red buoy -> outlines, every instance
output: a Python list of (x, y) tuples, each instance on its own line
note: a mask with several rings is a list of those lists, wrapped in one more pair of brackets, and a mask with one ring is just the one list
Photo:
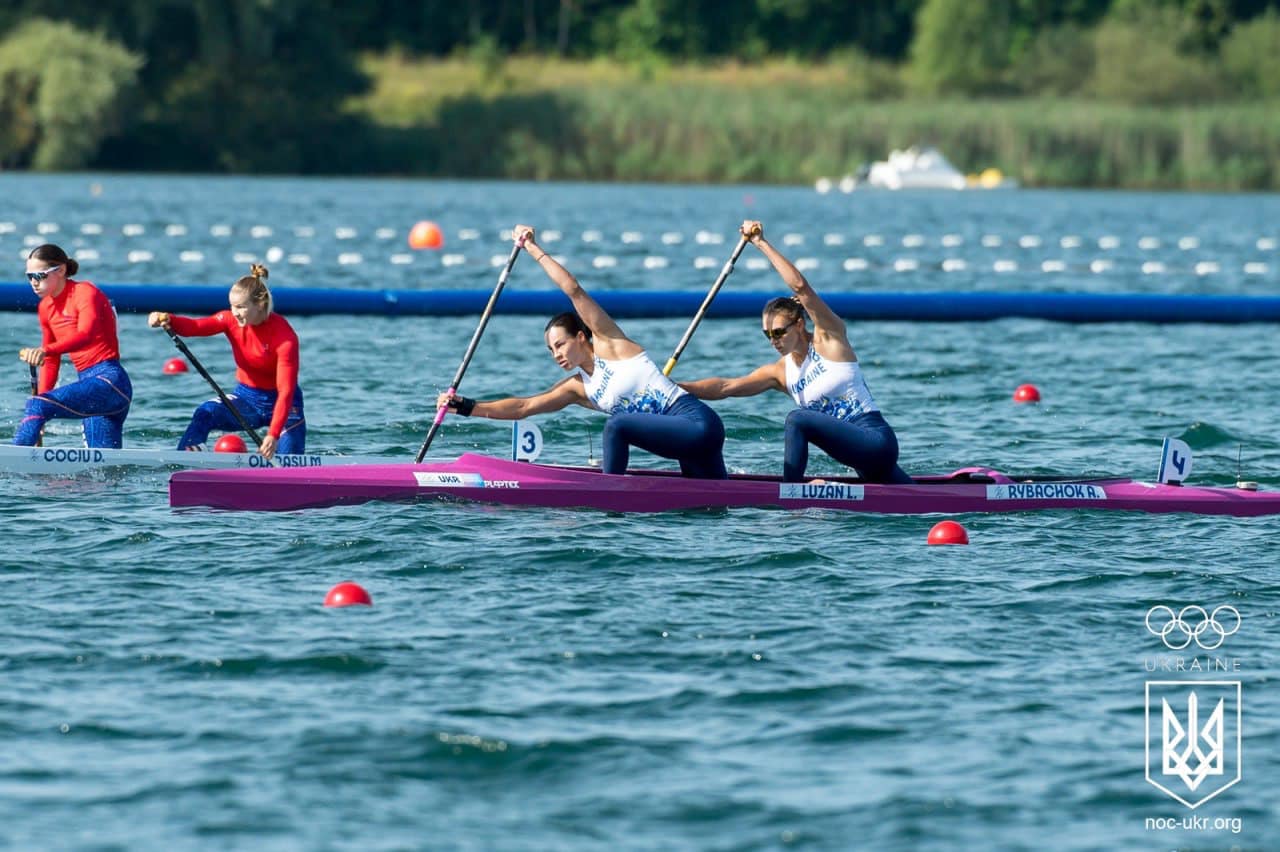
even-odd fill
[(927, 541), (929, 545), (960, 545), (969, 543), (967, 531), (961, 524), (952, 520), (943, 520), (934, 525), (929, 532)]
[(188, 367), (185, 361), (181, 358), (174, 357), (168, 360), (163, 367), (163, 373), (168, 375), (188, 373)]
[(1014, 402), (1019, 403), (1032, 403), (1041, 401), (1041, 396), (1037, 387), (1031, 384), (1022, 384), (1016, 388), (1013, 397)]
[(355, 605), (361, 605), (372, 606), (371, 597), (365, 589), (356, 583), (347, 581), (339, 583), (331, 588), (327, 594), (324, 603), (324, 607), (341, 607)]
[(247, 452), (247, 447), (244, 441), (239, 435), (233, 434), (225, 434), (218, 439), (214, 446), (214, 452), (233, 453), (243, 453)]
[(408, 239), (409, 246), (414, 249), (440, 249), (443, 245), (443, 233), (436, 223), (429, 221), (420, 221), (414, 225), (409, 234)]

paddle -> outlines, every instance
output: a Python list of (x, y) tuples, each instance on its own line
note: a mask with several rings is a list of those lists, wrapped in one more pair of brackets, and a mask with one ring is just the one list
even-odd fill
[(162, 326), (177, 348), (190, 362), (205, 380), (209, 383), (224, 405), (228, 408), (244, 430), (248, 433), (259, 449), (262, 444), (262, 440), (253, 428), (249, 424), (201, 363), (194, 355), (181, 338), (167, 326)]
[(724, 266), (676, 348), (663, 369), (664, 375), (670, 375), (683, 352), (706, 313), (715, 297), (733, 270), (736, 262), (749, 241), (750, 236), (755, 236), (759, 231), (758, 227), (749, 235), (742, 235), (731, 256)]
[[(33, 398), (38, 395), (38, 371), (36, 365), (29, 365), (31, 390)], [(41, 430), (41, 434), (37, 437), (36, 446), (40, 448), (43, 444), (43, 434)]]
[[(505, 285), (506, 281), (523, 246), (523, 241), (514, 246), (511, 253), (483, 312), (480, 320), (449, 388), (449, 393), (456, 393), (491, 316), (496, 302)], [(448, 410), (448, 405), (439, 408), (425, 440), (416, 456), (416, 463), (421, 463), (442, 423)]]

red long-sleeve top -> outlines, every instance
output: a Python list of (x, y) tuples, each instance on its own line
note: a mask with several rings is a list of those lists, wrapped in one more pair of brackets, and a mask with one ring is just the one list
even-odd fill
[(83, 371), (105, 360), (118, 360), (120, 356), (115, 313), (105, 295), (90, 282), (68, 280), (59, 295), (41, 299), (37, 308), (42, 335), (41, 348), (46, 354), (38, 382), (38, 393), (44, 393), (56, 387), (62, 355), (67, 354), (78, 372)]
[(278, 394), (268, 432), (278, 439), (286, 423), (297, 383), (299, 370), (299, 342), (296, 334), (288, 322), (278, 314), (272, 313), (260, 324), (240, 327), (230, 311), (221, 311), (212, 316), (200, 319), (171, 315), (171, 329), (180, 336), (211, 336), (221, 333), (225, 334), (231, 345), (239, 382), (259, 390), (275, 390)]

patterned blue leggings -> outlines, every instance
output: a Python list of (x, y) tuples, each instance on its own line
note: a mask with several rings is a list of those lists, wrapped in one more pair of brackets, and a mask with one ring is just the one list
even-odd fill
[[(234, 414), (216, 397), (204, 403), (197, 408), (187, 429), (178, 444), (178, 450), (203, 445), (211, 431), (235, 432), (243, 429)], [(270, 425), (278, 392), (258, 389), (239, 383), (228, 397), (249, 425), (256, 428)], [(302, 388), (296, 387), (294, 393), (292, 403), (286, 423), (278, 442), (277, 454), (301, 454), (305, 452), (306, 425), (304, 416)]]
[(78, 373), (77, 381), (33, 397), (27, 401), (24, 415), (13, 440), (14, 445), (35, 446), (47, 420), (58, 418), (82, 418), (85, 445), (90, 448), (121, 449), (123, 425), (131, 406), (132, 388), (129, 376), (118, 361), (108, 359)]
[(626, 473), (630, 447), (635, 446), (657, 455), (678, 461), (683, 476), (692, 478), (723, 479), (728, 475), (723, 460), (724, 428), (721, 419), (709, 406), (690, 395), (685, 395), (672, 404), (664, 414), (644, 413), (623, 413), (611, 415), (606, 422), (603, 434), (603, 472), (618, 474)]
[(799, 408), (791, 412), (786, 418), (783, 480), (789, 482), (804, 481), (808, 457), (808, 445), (812, 443), (840, 463), (855, 469), (864, 480), (875, 483), (909, 484), (913, 481), (897, 464), (899, 449), (895, 433), (879, 411), (862, 414), (849, 421), (843, 421), (819, 411)]

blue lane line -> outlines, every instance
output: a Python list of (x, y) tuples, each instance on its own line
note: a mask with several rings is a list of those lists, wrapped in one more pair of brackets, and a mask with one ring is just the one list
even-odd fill
[[(1036, 318), (1071, 323), (1132, 322), (1151, 323), (1280, 323), (1280, 297), (1138, 294), (955, 292), (827, 293), (822, 295), (837, 313), (849, 319), (948, 322), (984, 321), (1010, 317)], [(272, 290), (277, 310), (288, 316), (319, 315), (456, 316), (480, 314), (490, 295), (490, 290), (363, 290), (281, 287)], [(146, 312), (157, 310), (202, 314), (226, 308), (226, 286), (99, 284), (119, 311)], [(706, 297), (703, 292), (597, 290), (591, 292), (612, 315), (621, 318), (690, 317)], [(551, 315), (570, 308), (567, 298), (555, 290), (512, 290), (502, 293), (496, 310), (505, 314)], [(708, 317), (731, 318), (756, 317), (773, 292), (721, 293), (708, 311)], [(0, 283), (0, 311), (34, 311), (37, 302), (28, 284)]]

